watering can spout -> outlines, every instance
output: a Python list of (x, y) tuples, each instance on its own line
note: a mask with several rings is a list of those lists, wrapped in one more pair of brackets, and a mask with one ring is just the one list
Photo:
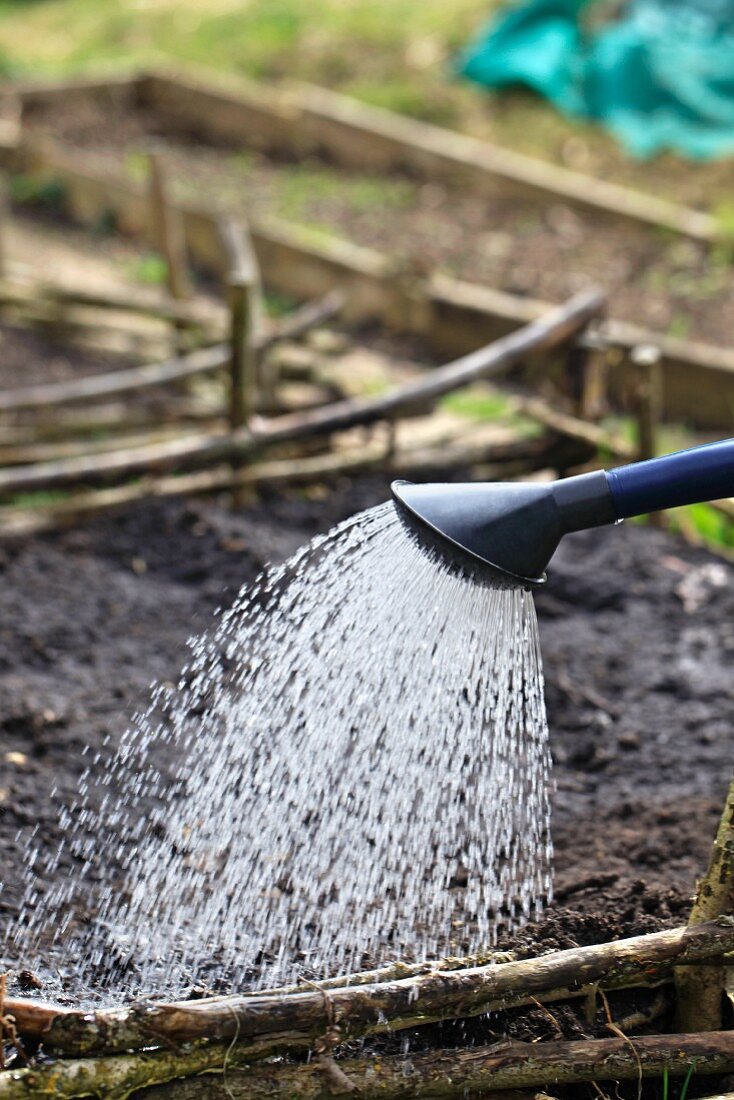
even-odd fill
[(533, 587), (543, 583), (546, 569), (562, 537), (567, 533), (615, 523), (631, 516), (734, 495), (734, 438), (607, 471), (600, 470), (548, 483), (516, 483), (415, 484), (405, 481), (394, 481), (391, 490), (402, 514), (409, 519), (419, 536), (431, 537), (449, 557), (466, 558), (495, 572), (503, 581)]

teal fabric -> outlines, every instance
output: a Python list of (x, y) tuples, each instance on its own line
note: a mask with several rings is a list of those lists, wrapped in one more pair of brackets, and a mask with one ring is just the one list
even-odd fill
[(463, 54), (458, 67), (464, 76), (494, 89), (522, 83), (547, 98), (568, 116), (595, 119), (608, 128), (630, 152), (643, 158), (668, 148), (698, 160), (734, 153), (734, 0), (634, 0), (625, 6), (620, 17), (589, 30), (586, 24), (595, 0), (527, 0), (502, 12)]

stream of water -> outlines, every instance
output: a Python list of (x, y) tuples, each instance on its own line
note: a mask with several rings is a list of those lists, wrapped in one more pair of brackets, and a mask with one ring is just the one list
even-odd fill
[(491, 946), (499, 930), (531, 916), (550, 892), (549, 751), (536, 617), (530, 593), (460, 573), (418, 542), (390, 503), (350, 519), (245, 590), (209, 634), (193, 642), (192, 657), (177, 686), (156, 689), (149, 711), (136, 720), (111, 759), (92, 758), (77, 804), (60, 810), (81, 873), (37, 900), (37, 876), (43, 874), (43, 852), (29, 851), (28, 908), (11, 936), (15, 953), (30, 957), (51, 926), (80, 984), (120, 994), (182, 991), (198, 982), (229, 989), (269, 986), (303, 975), (317, 978), (399, 958), (424, 958)]

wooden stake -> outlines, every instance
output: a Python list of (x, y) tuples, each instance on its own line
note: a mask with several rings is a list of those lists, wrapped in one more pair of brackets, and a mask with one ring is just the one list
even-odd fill
[(249, 227), (246, 221), (225, 216), (220, 220), (219, 229), (223, 244), (228, 257), (229, 276), (245, 280), (250, 284), (252, 290), (251, 301), (252, 326), (254, 338), (258, 338), (264, 326), (264, 312), (261, 274)]
[(601, 419), (607, 410), (608, 358), (608, 348), (605, 341), (596, 333), (590, 331), (583, 340), (587, 353), (582, 374), (578, 408), (578, 415), (581, 420), (597, 422)]
[[(153, 245), (165, 259), (167, 270), (167, 287), (172, 298), (181, 301), (191, 298), (191, 284), (188, 270), (184, 232), (179, 210), (169, 199), (163, 154), (160, 146), (154, 146), (147, 151), (149, 171), (149, 199), (150, 225)], [(184, 330), (180, 322), (174, 320), (172, 326), (175, 350), (181, 352), (183, 343), (182, 338)]]
[(656, 457), (658, 452), (658, 438), (660, 422), (662, 417), (662, 374), (660, 349), (653, 345), (640, 345), (631, 351), (631, 360), (637, 369), (636, 374), (637, 381), (636, 388), (638, 427), (638, 459), (641, 461)]
[[(732, 778), (712, 850), (708, 869), (699, 884), (689, 920), (689, 927), (724, 917), (734, 917), (734, 778)], [(724, 988), (725, 970), (723, 963), (676, 969), (676, 986), (678, 999), (677, 1020), (692, 1032), (721, 1028), (722, 1024), (722, 1004)]]
[[(638, 460), (642, 461), (657, 457), (659, 450), (659, 433), (662, 416), (663, 390), (663, 380), (660, 350), (652, 344), (635, 347), (631, 353), (631, 361), (636, 368), (636, 381), (635, 394), (637, 410)], [(665, 526), (665, 519), (662, 513), (651, 513), (648, 517), (648, 522), (655, 526)]]
[[(252, 337), (252, 321), (251, 306), (252, 284), (240, 275), (232, 275), (229, 280), (230, 324), (230, 372), (229, 421), (233, 432), (247, 426), (255, 410), (257, 398), (256, 357)], [(245, 493), (241, 487), (235, 487), (232, 494), (232, 501), (235, 506), (240, 506), (244, 503)], [(242, 467), (242, 457), (234, 457), (233, 471)]]
[(10, 219), (10, 197), (7, 176), (0, 178), (0, 280), (8, 277), (8, 242)]

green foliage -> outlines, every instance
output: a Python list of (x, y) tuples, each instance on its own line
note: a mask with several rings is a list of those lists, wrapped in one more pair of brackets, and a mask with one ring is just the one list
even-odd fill
[(695, 1070), (696, 1062), (694, 1058), (688, 1071), (683, 1084), (680, 1095), (679, 1100), (685, 1100), (688, 1093), (692, 1077)]
[(148, 253), (133, 261), (129, 266), (129, 273), (131, 278), (140, 283), (147, 285), (164, 285), (167, 279), (168, 269), (165, 259), (156, 253)]
[[(695, 1071), (696, 1059), (692, 1061), (682, 1085), (678, 1098), (678, 1100), (686, 1100), (689, 1090), (692, 1077)], [(662, 1087), (662, 1100), (669, 1100), (670, 1094), (670, 1080), (668, 1067), (663, 1070)]]
[(298, 304), (297, 300), (286, 294), (270, 291), (266, 291), (264, 295), (264, 303), (266, 311), (269, 315), (275, 318), (280, 318), (285, 316), (294, 310)]
[(57, 211), (62, 205), (66, 194), (64, 186), (60, 181), (47, 177), (41, 177), (17, 173), (10, 176), (10, 192), (12, 200), (17, 203), (39, 206)]
[(677, 313), (672, 318), (668, 326), (668, 335), (682, 339), (688, 336), (690, 332), (692, 323), (690, 318), (682, 313)]
[(393, 209), (405, 208), (414, 200), (415, 187), (407, 181), (365, 176), (351, 177), (342, 172), (309, 165), (292, 165), (287, 176), (283, 179), (279, 205), (281, 214), (297, 218), (305, 214), (316, 202), (332, 200), (358, 213), (388, 208)]
[(705, 542), (714, 548), (734, 549), (734, 523), (730, 518), (706, 504), (696, 504), (686, 508), (674, 510), (668, 513), (672, 530), (681, 530), (680, 518), (697, 532)]
[(69, 493), (62, 490), (52, 490), (40, 490), (24, 493), (20, 493), (13, 497), (12, 504), (20, 508), (38, 508), (47, 506), (65, 500), (69, 497)]
[(717, 223), (717, 229), (720, 237), (734, 246), (734, 203), (729, 199), (719, 201), (714, 208), (713, 213)]
[(476, 389), (464, 389), (448, 395), (441, 400), (440, 405), (445, 411), (477, 421), (489, 421), (501, 419), (506, 419), (512, 415), (510, 403), (501, 393)]
[(131, 178), (137, 182), (143, 182), (148, 179), (149, 171), (148, 159), (144, 153), (133, 151), (126, 154), (124, 160), (124, 164), (126, 172)]

